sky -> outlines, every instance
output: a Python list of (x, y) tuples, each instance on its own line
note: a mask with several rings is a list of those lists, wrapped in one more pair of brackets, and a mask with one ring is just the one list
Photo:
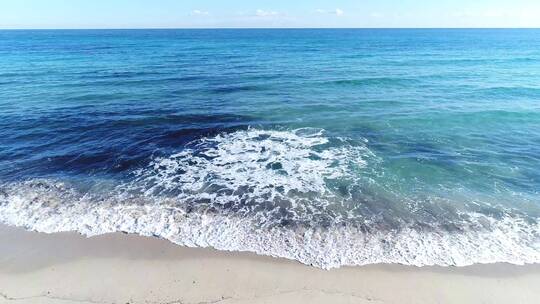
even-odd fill
[(274, 0), (268, 1), (242, 0), (58, 0), (0, 0), (0, 29), (79, 28), (243, 28), (290, 27), (327, 28), (344, 27), (348, 28), (407, 27), (540, 27), (540, 0), (310, 0)]

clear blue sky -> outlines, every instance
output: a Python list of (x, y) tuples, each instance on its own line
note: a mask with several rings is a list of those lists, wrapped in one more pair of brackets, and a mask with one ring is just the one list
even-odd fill
[(0, 0), (0, 28), (144, 28), (241, 27), (540, 27), (540, 0), (331, 0), (269, 0), (265, 1), (233, 0), (89, 0)]

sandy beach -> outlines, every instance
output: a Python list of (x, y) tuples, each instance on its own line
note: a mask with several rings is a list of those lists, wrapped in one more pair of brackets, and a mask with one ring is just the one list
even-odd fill
[[(5, 1), (0, 2), (0, 224), (0, 291), (0, 303), (200, 304), (305, 303), (540, 303), (540, 29), (522, 28), (522, 13), (510, 23), (512, 8), (540, 14), (540, 0), (536, 8), (526, 3), (473, 4), (472, 13), (449, 19), (453, 12), (469, 11), (465, 3), (410, 3), (406, 1), (360, 1), (270, 4), (260, 9), (252, 3), (207, 3), (196, 9), (195, 1), (54, 1)], [(498, 25), (483, 11), (502, 11)], [(165, 26), (166, 20), (178, 20), (187, 23)], [(472, 25), (464, 21), (488, 18)], [(239, 26), (225, 26), (233, 18)]]
[(540, 298), (540, 265), (515, 266), (506, 264), (478, 265), (460, 268), (428, 267), (421, 268), (397, 265), (375, 265), (363, 267), (348, 267), (327, 271), (303, 265), (293, 261), (257, 256), (249, 253), (221, 252), (209, 249), (184, 248), (163, 240), (119, 233), (87, 238), (75, 233), (44, 234), (25, 231), (19, 228), (0, 226), (0, 303), (243, 303), (537, 303)]

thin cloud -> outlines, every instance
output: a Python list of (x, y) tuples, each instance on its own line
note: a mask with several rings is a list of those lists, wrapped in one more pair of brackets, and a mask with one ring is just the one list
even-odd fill
[(274, 11), (268, 11), (260, 9), (257, 9), (255, 12), (255, 16), (260, 17), (267, 17), (278, 16), (279, 14), (278, 12)]
[(210, 14), (208, 11), (196, 10), (192, 10), (194, 11), (191, 11), (190, 15), (195, 16), (206, 16)]
[(314, 10), (318, 13), (323, 14), (329, 14), (338, 16), (342, 16), (344, 13), (345, 12), (341, 9), (338, 8), (331, 10), (318, 9)]

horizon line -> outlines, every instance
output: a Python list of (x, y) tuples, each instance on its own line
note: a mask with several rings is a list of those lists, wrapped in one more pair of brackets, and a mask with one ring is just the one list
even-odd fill
[(53, 27), (47, 28), (4, 28), (0, 27), (0, 31), (19, 30), (93, 30), (253, 30), (266, 29), (270, 30), (303, 29), (309, 30), (318, 29), (540, 29), (540, 27), (113, 27), (107, 28), (103, 27), (73, 28), (57, 28)]

